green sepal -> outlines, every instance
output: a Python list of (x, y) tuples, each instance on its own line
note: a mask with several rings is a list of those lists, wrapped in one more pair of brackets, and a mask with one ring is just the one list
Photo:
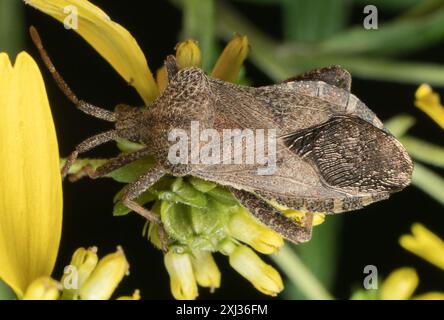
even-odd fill
[[(134, 201), (137, 203), (142, 206), (146, 204), (155, 200), (156, 196), (148, 190), (144, 192)], [(123, 201), (117, 200), (119, 201), (114, 204), (113, 211), (113, 215), (116, 216), (122, 216), (127, 214), (132, 211), (132, 210), (126, 207), (122, 202)]]
[(145, 146), (141, 144), (129, 141), (129, 140), (122, 138), (118, 138), (116, 139), (117, 147), (123, 152), (132, 152), (140, 150), (144, 148), (145, 148)]
[(203, 193), (206, 193), (217, 187), (217, 184), (213, 182), (207, 181), (194, 177), (191, 176), (187, 178), (187, 180), (194, 188)]
[(125, 166), (114, 171), (107, 175), (108, 176), (119, 182), (125, 183), (129, 183), (135, 181), (139, 177), (145, 173), (153, 166), (155, 162), (153, 157), (149, 156), (144, 158), (136, 160)]
[(211, 197), (225, 205), (231, 206), (236, 205), (238, 205), (238, 201), (235, 198), (230, 191), (223, 187), (219, 186), (217, 186), (217, 187), (207, 192), (206, 195)]
[(181, 203), (175, 203), (163, 200), (161, 201), (160, 210), (161, 220), (166, 231), (173, 239), (177, 240), (182, 243), (189, 243), (193, 238), (194, 232), (192, 226), (190, 214), (189, 207)]
[(205, 208), (207, 204), (207, 200), (206, 195), (196, 189), (190, 184), (181, 178), (177, 178), (171, 185), (171, 191), (162, 191), (158, 193), (159, 199), (166, 200), (172, 202), (181, 203), (193, 207), (201, 208)]
[[(154, 223), (150, 223), (147, 221), (143, 229), (143, 235), (146, 235), (146, 230), (148, 230), (148, 232), (147, 236), (149, 240), (157, 249), (161, 249), (161, 245), (158, 230), (158, 225)], [(156, 201), (153, 206), (152, 205), (151, 211), (157, 214), (160, 214), (161, 201)]]

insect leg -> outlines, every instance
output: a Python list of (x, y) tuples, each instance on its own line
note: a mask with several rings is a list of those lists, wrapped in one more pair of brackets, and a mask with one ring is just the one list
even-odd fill
[(68, 156), (64, 165), (61, 172), (62, 178), (65, 178), (70, 168), (77, 158), (79, 154), (90, 150), (100, 145), (113, 140), (118, 137), (117, 132), (118, 131), (113, 130), (105, 132), (93, 136), (85, 140), (76, 146), (75, 150)]
[(350, 91), (352, 79), (350, 74), (348, 71), (337, 65), (332, 66), (313, 70), (294, 77), (288, 79), (283, 82), (302, 81), (322, 81), (345, 90)]
[(161, 243), (162, 250), (165, 252), (167, 248), (166, 234), (161, 221), (159, 215), (158, 215), (143, 207), (133, 200), (139, 196), (143, 192), (149, 188), (157, 182), (164, 174), (160, 166), (156, 165), (128, 186), (128, 188), (122, 198), (122, 201), (125, 206), (139, 214), (145, 218), (150, 222), (158, 225), (159, 238)]
[(93, 179), (99, 178), (103, 177), (112, 172), (126, 165), (143, 157), (148, 155), (149, 153), (147, 148), (143, 148), (143, 149), (128, 153), (123, 153), (116, 157), (111, 159), (107, 162), (100, 166), (95, 170), (89, 165), (85, 167), (81, 170), (75, 174), (69, 176), (69, 181), (73, 182), (78, 180), (86, 175)]
[(280, 234), (286, 239), (295, 243), (300, 243), (309, 241), (311, 239), (312, 231), (312, 226), (313, 214), (307, 214), (303, 226), (300, 225), (280, 212), (265, 201), (259, 198), (255, 195), (246, 191), (230, 188), (234, 195), (243, 206), (248, 210), (259, 220), (266, 225)]
[(110, 111), (97, 107), (82, 100), (78, 99), (78, 98), (71, 89), (60, 74), (59, 74), (49, 56), (44, 48), (40, 37), (36, 29), (32, 25), (30, 28), (30, 33), (32, 40), (37, 48), (43, 61), (50, 72), (53, 78), (57, 85), (60, 89), (76, 106), (80, 110), (87, 114), (106, 121), (114, 122), (116, 121), (116, 117), (114, 113)]

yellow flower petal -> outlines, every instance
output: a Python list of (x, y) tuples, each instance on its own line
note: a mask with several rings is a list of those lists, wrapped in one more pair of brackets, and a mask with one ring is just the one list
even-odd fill
[(403, 235), (400, 239), (400, 245), (405, 249), (415, 254), (438, 267), (444, 270), (444, 241), (421, 224), (415, 223), (411, 227), (412, 235)]
[(427, 293), (421, 294), (414, 297), (413, 299), (418, 300), (444, 300), (444, 292), (429, 292)]
[(198, 290), (196, 280), (193, 271), (191, 261), (189, 254), (185, 253), (176, 253), (172, 250), (169, 250), (164, 257), (164, 262), (168, 273), (170, 277), (170, 283), (171, 291), (175, 299), (182, 300), (188, 300), (195, 299), (198, 295)]
[(214, 68), (212, 72), (212, 76), (219, 79), (230, 82), (235, 82), (242, 65), (248, 54), (249, 48), (248, 38), (245, 36), (236, 35), (227, 45), (218, 59)]
[(69, 6), (73, 6), (77, 9), (78, 19), (78, 28), (73, 30), (84, 38), (101, 56), (105, 58), (122, 77), (131, 85), (136, 88), (139, 94), (147, 104), (155, 99), (158, 95), (158, 90), (144, 55), (136, 41), (128, 31), (120, 25), (114, 22), (98, 7), (85, 0), (23, 0), (28, 4), (62, 22), (70, 18), (70, 12), (65, 13), (63, 9)]
[(211, 289), (212, 292), (215, 289), (220, 287), (221, 278), (221, 274), (217, 266), (211, 253), (204, 251), (195, 251), (191, 256), (191, 260), (195, 277), (198, 284), (203, 287), (207, 287)]
[(270, 254), (279, 250), (284, 243), (283, 238), (277, 233), (259, 222), (247, 211), (241, 207), (237, 212), (233, 213), (228, 225), (231, 235), (235, 238), (249, 245), (259, 252), (266, 254)]
[(139, 300), (141, 299), (140, 292), (139, 290), (135, 290), (132, 296), (122, 296), (116, 299), (117, 300)]
[(116, 252), (105, 256), (104, 258), (100, 259), (96, 267), (80, 289), (80, 296), (82, 300), (108, 300), (124, 277), (129, 271), (129, 266), (124, 253), (121, 247), (118, 247)]
[[(300, 211), (291, 209), (286, 209), (288, 210), (284, 210), (285, 215), (291, 218), (296, 220), (297, 222), (301, 224), (305, 216), (305, 213)], [(318, 213), (314, 213), (313, 218), (313, 226), (317, 226), (321, 224), (325, 221), (325, 215), (326, 214), (317, 212)]]
[(435, 92), (434, 92), (430, 86), (426, 84), (422, 84), (417, 90), (415, 94), (415, 105), (424, 112), (430, 117), (439, 125), (444, 129), (444, 108), (441, 103), (439, 95)]
[[(298, 210), (291, 209), (278, 203), (275, 201), (271, 200), (267, 200), (268, 203), (272, 206), (278, 210), (282, 212), (287, 216), (295, 220), (297, 223), (302, 224), (304, 218), (306, 213)], [(319, 212), (314, 212), (313, 215), (313, 226), (317, 226), (321, 224), (325, 221), (325, 213)]]
[(87, 249), (82, 248), (77, 249), (73, 255), (69, 266), (65, 267), (64, 274), (61, 280), (61, 283), (63, 288), (62, 299), (67, 300), (72, 300), (78, 298), (78, 291), (89, 277), (97, 265), (98, 262), (97, 249), (96, 247), (92, 247)]
[(195, 67), (201, 67), (202, 60), (200, 48), (198, 46), (196, 40), (187, 40), (180, 43), (176, 46), (176, 59), (178, 64), (180, 68)]
[(229, 253), (229, 262), (232, 268), (238, 272), (249, 281), (250, 281), (257, 290), (268, 295), (275, 296), (284, 289), (282, 279), (277, 271), (272, 266), (267, 264), (263, 261), (260, 258), (253, 250), (245, 246), (242, 245), (235, 248), (233, 251)]
[(419, 282), (418, 276), (415, 270), (412, 268), (405, 267), (397, 269), (391, 273), (383, 283), (380, 289), (380, 300), (405, 300), (410, 298), (417, 287)]
[(160, 93), (161, 93), (164, 91), (168, 84), (168, 77), (167, 73), (166, 66), (164, 65), (157, 70), (156, 75), (156, 79)]
[(60, 293), (59, 289), (61, 285), (56, 281), (48, 277), (40, 277), (32, 282), (30, 286), (27, 288), (26, 292), (23, 297), (23, 300), (58, 300)]
[(53, 270), (58, 250), (61, 233), (62, 217), (62, 191), (57, 140), (50, 109), (42, 77), (34, 60), (27, 54), (23, 52), (17, 56), (15, 67), (11, 66), (8, 56), (0, 52), (0, 190), (0, 278), (10, 285), (20, 298), (32, 281), (41, 276), (49, 276)]

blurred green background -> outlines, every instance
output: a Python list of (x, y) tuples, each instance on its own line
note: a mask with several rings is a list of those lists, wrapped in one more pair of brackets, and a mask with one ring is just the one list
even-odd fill
[[(280, 298), (289, 299), (330, 297), (348, 298), (355, 289), (362, 287), (363, 269), (368, 264), (376, 265), (382, 277), (397, 267), (408, 265), (416, 267), (421, 279), (420, 290), (444, 290), (443, 273), (401, 249), (397, 242), (400, 235), (408, 232), (412, 222), (421, 222), (444, 237), (444, 181), (441, 177), (444, 160), (441, 129), (425, 115), (413, 107), (414, 93), (420, 83), (428, 83), (443, 95), (444, 79), (444, 0), (377, 0), (370, 2), (378, 8), (378, 30), (367, 30), (363, 27), (365, 0), (247, 0), (215, 1), (211, 0), (113, 1), (92, 1), (124, 26), (135, 36), (145, 53), (153, 71), (160, 67), (165, 56), (173, 51), (178, 40), (189, 38), (197, 39), (203, 52), (205, 69), (210, 70), (223, 45), (236, 33), (247, 35), (251, 45), (251, 53), (239, 81), (253, 85), (270, 84), (317, 67), (339, 64), (350, 71), (353, 77), (352, 91), (385, 121), (390, 120), (390, 127), (406, 146), (416, 162), (413, 186), (387, 200), (355, 213), (327, 217), (326, 222), (315, 229), (312, 241), (305, 245), (285, 247), (285, 255), (272, 258), (284, 272), (286, 288)], [(112, 218), (112, 198), (120, 186), (108, 180), (91, 182), (85, 179), (75, 184), (65, 184), (65, 211), (63, 238), (56, 273), (60, 274), (74, 249), (80, 246), (98, 245), (102, 252), (107, 252), (121, 243), (131, 262), (131, 277), (122, 283), (121, 289), (141, 288), (143, 298), (170, 298), (168, 279), (160, 254), (141, 237), (142, 221), (134, 215), (122, 218)], [(27, 34), (27, 27), (32, 24), (38, 27), (59, 70), (81, 98), (108, 107), (121, 102), (136, 105), (141, 103), (135, 92), (125, 86), (115, 72), (79, 37), (65, 30), (59, 23), (16, 0), (0, 0), (0, 51), (6, 51), (12, 56), (24, 49), (37, 57)], [(77, 112), (57, 89), (47, 73), (43, 72), (55, 119), (62, 155), (66, 155), (76, 143), (105, 127), (101, 124)], [(213, 294), (200, 290), (202, 298), (265, 298), (230, 269), (222, 256), (218, 261), (222, 268), (222, 287)], [(96, 154), (112, 156), (117, 151), (112, 147), (103, 147)], [(6, 294), (0, 284), (0, 294)]]

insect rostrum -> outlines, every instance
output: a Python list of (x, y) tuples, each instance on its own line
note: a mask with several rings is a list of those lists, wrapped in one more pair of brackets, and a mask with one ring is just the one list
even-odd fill
[[(337, 66), (315, 70), (279, 84), (256, 88), (236, 85), (212, 78), (198, 68), (179, 69), (173, 56), (169, 56), (166, 61), (169, 83), (164, 92), (149, 106), (143, 109), (122, 105), (117, 106), (113, 113), (91, 105), (77, 98), (57, 72), (43, 48), (36, 31), (32, 29), (31, 34), (44, 60), (59, 86), (82, 111), (115, 124), (114, 129), (94, 136), (79, 144), (68, 158), (62, 172), (64, 176), (79, 154), (119, 137), (143, 144), (145, 148), (136, 152), (120, 155), (97, 169), (87, 173), (93, 178), (100, 177), (149, 154), (156, 158), (156, 165), (142, 175), (128, 187), (121, 201), (129, 208), (161, 226), (160, 217), (133, 201), (165, 175), (182, 176), (189, 175), (226, 186), (231, 190), (240, 203), (261, 221), (291, 241), (298, 243), (309, 240), (311, 235), (313, 212), (337, 213), (359, 209), (373, 202), (388, 198), (390, 194), (401, 190), (410, 183), (413, 167), (412, 162), (405, 149), (383, 126), (381, 122), (367, 106), (350, 92), (351, 78), (347, 71)], [(171, 130), (179, 129), (190, 134), (191, 123), (197, 121), (202, 129), (213, 129), (221, 133), (224, 129), (255, 129), (276, 130), (276, 167), (273, 174), (265, 175), (258, 174), (259, 163), (172, 163), (167, 156), (174, 142), (168, 137)], [(303, 225), (298, 224), (275, 209), (270, 202), (277, 203), (287, 207), (307, 212)], [(204, 145), (192, 145), (188, 153), (200, 152)], [(167, 239), (160, 226), (161, 237), (165, 246)]]

